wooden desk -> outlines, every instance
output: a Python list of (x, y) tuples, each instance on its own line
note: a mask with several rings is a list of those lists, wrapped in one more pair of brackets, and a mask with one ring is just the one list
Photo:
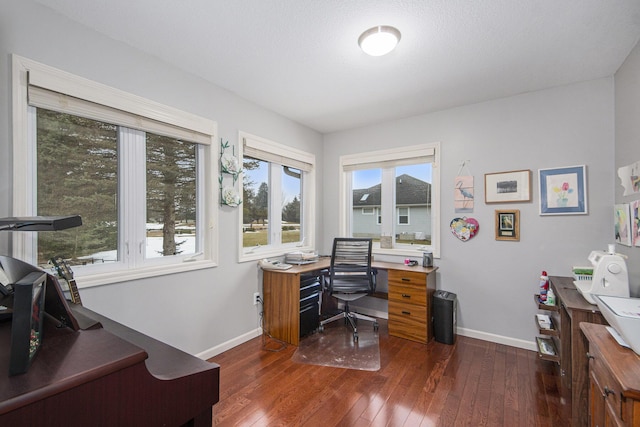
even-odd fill
[[(317, 263), (295, 266), (288, 270), (263, 270), (264, 329), (275, 338), (297, 346), (300, 338), (299, 308), (300, 278), (302, 274), (322, 271), (330, 266), (330, 258), (324, 256)], [(400, 303), (400, 317), (390, 314), (389, 323), (389, 334), (426, 343), (433, 337), (431, 300), (436, 287), (435, 271), (437, 267), (426, 268), (419, 266), (412, 267), (397, 263), (374, 261), (372, 267), (381, 270), (387, 270), (390, 274), (390, 299), (393, 287), (391, 277), (396, 277), (401, 284), (407, 278), (411, 287), (423, 286), (425, 297), (424, 309), (419, 315), (424, 317), (424, 332), (415, 332), (416, 322), (414, 309), (410, 315), (403, 314), (402, 304), (412, 304), (405, 301)], [(415, 319), (408, 319), (404, 322), (399, 321), (403, 315), (410, 318), (412, 314)], [(410, 307), (416, 308), (415, 304)]]
[(550, 276), (550, 284), (553, 289), (557, 299), (557, 303), (560, 307), (559, 314), (559, 319), (553, 319), (559, 331), (561, 383), (564, 388), (571, 389), (572, 427), (583, 427), (588, 425), (588, 403), (589, 385), (588, 360), (586, 355), (588, 350), (588, 343), (580, 328), (580, 323), (585, 322), (599, 324), (608, 324), (596, 306), (588, 303), (575, 287), (572, 277), (566, 277)]
[(81, 307), (74, 307), (84, 315), (98, 319), (105, 327), (77, 331), (67, 328), (56, 328), (57, 322), (47, 317), (43, 337), (43, 344), (26, 374), (8, 377), (10, 331), (12, 324), (8, 321), (0, 323), (0, 426), (33, 426), (37, 425), (58, 426), (208, 426), (212, 426), (212, 407), (219, 399), (219, 366), (190, 355)]

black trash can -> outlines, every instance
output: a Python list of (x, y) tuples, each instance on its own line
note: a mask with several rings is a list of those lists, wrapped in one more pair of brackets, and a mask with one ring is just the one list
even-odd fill
[(455, 344), (456, 328), (457, 294), (443, 290), (439, 290), (434, 293), (433, 302), (433, 317), (434, 337), (436, 341), (446, 344)]

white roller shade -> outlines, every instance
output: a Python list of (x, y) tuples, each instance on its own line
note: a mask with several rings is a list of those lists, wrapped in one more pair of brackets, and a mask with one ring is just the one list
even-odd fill
[(215, 128), (215, 123), (206, 119), (123, 92), (84, 79), (82, 84), (70, 84), (63, 74), (54, 76), (31, 70), (28, 74), (28, 103), (33, 106), (131, 128), (187, 141), (210, 145)]
[(305, 172), (309, 172), (313, 169), (315, 162), (315, 155), (272, 142), (267, 142), (258, 138), (246, 137), (243, 140), (243, 156), (246, 156), (298, 169)]
[(363, 153), (355, 155), (346, 155), (341, 158), (341, 162), (343, 171), (349, 171), (380, 168), (385, 168), (435, 162), (435, 151), (434, 147), (415, 146), (413, 147), (405, 147), (394, 149), (385, 150), (368, 153)]

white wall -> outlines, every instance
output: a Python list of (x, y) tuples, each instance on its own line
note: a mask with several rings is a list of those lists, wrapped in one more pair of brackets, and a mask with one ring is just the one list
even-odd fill
[[(442, 146), (441, 258), (434, 262), (440, 268), (437, 277), (438, 287), (458, 294), (459, 311), (458, 324), (466, 334), (501, 341), (505, 338), (513, 344), (527, 347), (535, 336), (534, 315), (538, 311), (533, 298), (541, 271), (546, 270), (552, 275), (571, 275), (571, 265), (585, 265), (590, 250), (605, 248), (612, 240), (613, 171), (614, 155), (613, 79), (609, 78), (556, 88), (328, 135), (324, 137), (325, 188), (338, 188), (338, 159), (340, 155), (380, 149), (440, 141)], [(570, 166), (587, 165), (589, 215), (539, 216), (537, 169)], [(454, 178), (464, 160), (470, 160), (469, 168), (475, 179), (475, 210), (468, 217), (476, 218), (480, 224), (479, 235), (467, 242), (461, 242), (450, 233), (449, 224), (456, 215), (453, 208)], [(533, 171), (533, 202), (493, 205), (484, 204), (484, 173), (529, 169)], [(495, 209), (519, 209), (521, 217), (520, 242), (496, 241), (494, 237), (494, 213)], [(333, 193), (324, 192), (324, 248), (338, 231), (338, 216)]]
[[(584, 264), (590, 250), (604, 247), (612, 240), (611, 211), (614, 200), (614, 91), (612, 78), (547, 90), (324, 136), (243, 100), (226, 91), (116, 41), (110, 40), (29, 0), (3, 2), (0, 19), (0, 216), (11, 215), (11, 124), (10, 53), (15, 54), (218, 121), (220, 137), (235, 143), (239, 129), (315, 153), (318, 161), (318, 222), (319, 250), (325, 254), (339, 227), (333, 191), (322, 192), (322, 188), (337, 188), (339, 155), (437, 141), (442, 141), (442, 258), (437, 260), (439, 287), (459, 294), (459, 327), (489, 339), (531, 342), (535, 333), (533, 296), (541, 269), (553, 275), (569, 275), (571, 265)], [(198, 354), (253, 335), (258, 325), (257, 309), (251, 304), (252, 293), (260, 288), (260, 277), (254, 263), (236, 264), (236, 211), (230, 208), (219, 208), (220, 264), (219, 268), (81, 290), (85, 305), (186, 351)], [(588, 167), (589, 215), (542, 217), (538, 215), (537, 168), (570, 166), (583, 163)], [(453, 179), (462, 161), (471, 159), (470, 168), (475, 180), (477, 203), (473, 216), (480, 221), (480, 233), (472, 240), (463, 244), (449, 233), (448, 224), (453, 217)], [(483, 173), (531, 168), (534, 173), (532, 203), (484, 205)], [(639, 160), (636, 123), (640, 85), (636, 77), (640, 64), (636, 49), (619, 75), (632, 93), (624, 104), (628, 114), (617, 121), (618, 159)], [(521, 209), (521, 242), (494, 241), (493, 210), (504, 208)], [(0, 236), (0, 253), (8, 252), (7, 234)]]
[[(623, 189), (617, 176), (617, 169), (631, 164), (640, 160), (640, 45), (636, 45), (624, 63), (615, 75), (615, 136), (615, 203), (626, 203), (640, 199), (640, 194), (629, 196), (623, 196)], [(632, 296), (640, 297), (640, 248), (632, 248), (617, 244), (617, 251), (628, 256), (627, 263), (629, 271), (631, 290)]]
[[(11, 215), (12, 185), (11, 130), (11, 71), (10, 54), (16, 54), (137, 95), (217, 121), (220, 137), (236, 144), (239, 130), (254, 134), (316, 154), (319, 170), (316, 182), (322, 183), (321, 135), (292, 121), (246, 101), (230, 93), (119, 42), (103, 37), (90, 29), (79, 25), (29, 0), (2, 1), (0, 16), (0, 150), (0, 216)], [(107, 286), (81, 289), (83, 303), (88, 307), (191, 353), (205, 352), (239, 337), (243, 339), (256, 333), (259, 326), (258, 309), (252, 303), (252, 296), (261, 282), (255, 262), (240, 264), (236, 263), (238, 222), (235, 208), (221, 207), (219, 211), (220, 265), (216, 268)], [(0, 236), (0, 254), (9, 251), (9, 232)], [(217, 24), (212, 16), (211, 26)]]

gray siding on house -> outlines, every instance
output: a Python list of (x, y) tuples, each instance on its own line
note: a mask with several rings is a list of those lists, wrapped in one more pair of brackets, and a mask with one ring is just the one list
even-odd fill
[[(396, 210), (394, 218), (396, 237), (427, 238), (431, 237), (431, 184), (415, 178), (409, 175), (404, 174), (396, 178)], [(369, 188), (353, 190), (353, 236), (360, 236), (375, 237), (380, 235), (380, 225), (376, 223), (381, 201), (381, 184)], [(409, 224), (398, 224), (398, 208), (405, 208), (409, 208)], [(363, 213), (364, 209), (373, 212), (368, 214)]]

